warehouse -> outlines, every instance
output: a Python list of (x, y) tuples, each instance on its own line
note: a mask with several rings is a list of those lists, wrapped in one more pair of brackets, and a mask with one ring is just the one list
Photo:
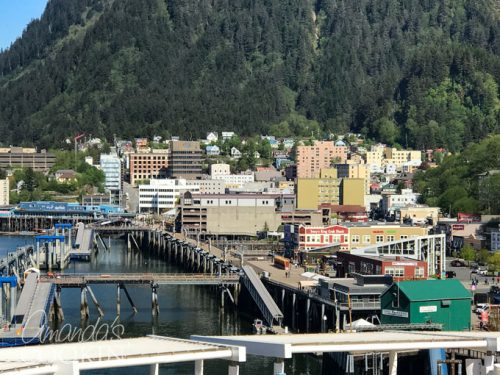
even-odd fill
[(453, 279), (437, 280), (402, 281), (394, 284), (381, 296), (381, 324), (411, 324), (434, 323), (442, 324), (442, 329), (448, 331), (460, 331), (469, 330), (471, 325), (471, 294), (462, 284), (459, 280)]

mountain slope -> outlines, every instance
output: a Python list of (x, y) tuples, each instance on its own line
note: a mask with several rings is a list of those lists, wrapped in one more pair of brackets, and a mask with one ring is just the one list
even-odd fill
[(194, 139), (209, 130), (235, 130), (243, 134), (272, 131), (288, 134), (309, 135), (314, 132), (355, 130), (391, 143), (398, 142), (421, 148), (443, 146), (455, 150), (500, 129), (499, 83), (500, 79), (500, 8), (495, 0), (428, 1), (424, 0), (326, 0), (322, 1), (278, 0), (213, 0), (209, 1), (175, 0), (50, 0), (42, 18), (29, 26), (22, 38), (0, 56), (0, 129), (5, 143), (33, 143), (46, 146), (63, 141), (65, 137), (81, 131), (110, 138), (115, 134), (127, 137), (170, 133)]

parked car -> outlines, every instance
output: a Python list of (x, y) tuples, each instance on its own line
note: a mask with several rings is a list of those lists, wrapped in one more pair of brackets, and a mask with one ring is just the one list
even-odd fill
[(446, 271), (446, 278), (455, 278), (456, 276), (456, 272), (454, 271)]
[(454, 267), (464, 267), (466, 266), (465, 262), (461, 261), (462, 260), (454, 259), (456, 260), (451, 261), (451, 266)]

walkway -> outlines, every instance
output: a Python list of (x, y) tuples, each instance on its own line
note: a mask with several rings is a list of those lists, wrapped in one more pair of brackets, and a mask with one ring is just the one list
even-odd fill
[(44, 276), (40, 278), (41, 283), (51, 283), (63, 287), (82, 287), (89, 284), (148, 284), (171, 285), (231, 285), (239, 283), (239, 276), (234, 274), (224, 274), (219, 276), (208, 274), (192, 274), (152, 273), (119, 273), (115, 274), (75, 274), (59, 275), (55, 278)]

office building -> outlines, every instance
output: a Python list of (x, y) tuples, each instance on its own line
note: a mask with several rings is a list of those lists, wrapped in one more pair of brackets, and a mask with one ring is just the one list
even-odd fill
[(340, 191), (340, 204), (345, 205), (353, 205), (364, 206), (365, 204), (364, 200), (365, 196), (365, 189), (366, 187), (364, 179), (356, 178), (343, 178), (342, 181)]
[(173, 178), (196, 179), (202, 177), (202, 168), (203, 152), (198, 141), (171, 141), (169, 151), (169, 163), (167, 171), (168, 177)]
[(38, 152), (33, 148), (12, 147), (8, 148), (0, 148), (0, 168), (9, 168), (13, 169), (18, 168), (31, 168), (36, 171), (47, 172), (55, 163), (56, 159), (55, 155), (48, 153), (44, 150)]
[(182, 194), (188, 191), (195, 193), (199, 193), (199, 186), (189, 184), (185, 179), (154, 179), (145, 185), (139, 185), (139, 212), (143, 212), (162, 213), (175, 207), (178, 202), (181, 195)]
[(190, 185), (195, 185), (199, 187), (199, 194), (225, 194), (225, 183), (223, 180), (203, 179), (199, 180), (189, 180), (186, 182)]
[(364, 194), (370, 194), (370, 185), (371, 181), (370, 172), (370, 168), (365, 164), (356, 164), (344, 163), (342, 164), (335, 164), (334, 168), (337, 172), (337, 178), (363, 179), (365, 186)]
[(130, 153), (129, 156), (130, 181), (131, 185), (136, 185), (137, 182), (151, 179), (166, 178), (167, 174), (168, 160), (168, 150), (153, 150), (153, 152), (145, 153)]
[(100, 167), (105, 175), (105, 190), (110, 193), (110, 194), (119, 198), (123, 186), (122, 173), (122, 164), (120, 158), (115, 154), (108, 154), (110, 155), (103, 154), (100, 158)]

